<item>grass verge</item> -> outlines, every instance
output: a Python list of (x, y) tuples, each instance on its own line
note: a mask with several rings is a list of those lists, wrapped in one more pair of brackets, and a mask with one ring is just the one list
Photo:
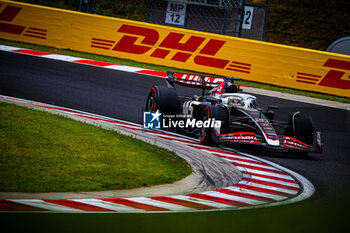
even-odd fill
[[(143, 68), (154, 70), (163, 71), (168, 71), (188, 73), (195, 74), (203, 74), (201, 73), (168, 67), (145, 63), (138, 62), (130, 60), (122, 59), (118, 58), (99, 55), (80, 52), (70, 50), (66, 49), (61, 49), (45, 46), (30, 44), (19, 42), (11, 41), (0, 39), (0, 44), (11, 46), (36, 50), (59, 54), (67, 55), (76, 57), (108, 62), (116, 64), (124, 65)], [(350, 103), (350, 98), (348, 98), (325, 94), (307, 91), (298, 90), (289, 88), (280, 87), (272, 85), (255, 82), (241, 80), (236, 82), (237, 84), (247, 86), (263, 89), (304, 96), (322, 99), (335, 101), (337, 102)]]
[(172, 183), (185, 177), (191, 173), (191, 168), (187, 163), (172, 152), (149, 144), (131, 137), (122, 135), (115, 131), (111, 131), (79, 122), (60, 116), (11, 104), (0, 102), (0, 191), (13, 192), (52, 192), (75, 191), (97, 191), (117, 189), (126, 189), (151, 186), (166, 183)]

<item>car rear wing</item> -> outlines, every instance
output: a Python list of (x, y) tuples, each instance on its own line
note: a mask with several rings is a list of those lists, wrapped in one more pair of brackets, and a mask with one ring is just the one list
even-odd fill
[(226, 78), (218, 77), (212, 77), (201, 75), (188, 74), (180, 73), (176, 73), (168, 71), (166, 80), (168, 84), (173, 88), (175, 83), (184, 86), (195, 88), (199, 88), (203, 90), (208, 89), (213, 89), (213, 88), (218, 86), (223, 83), (224, 83), (230, 80), (233, 84), (235, 80), (239, 80), (240, 79), (224, 77)]
[(225, 82), (224, 78), (214, 77), (210, 77), (202, 75), (187, 74), (181, 73), (167, 72), (167, 82), (172, 86), (174, 86), (174, 83), (184, 86), (185, 86), (204, 89), (211, 89), (219, 85), (224, 82)]

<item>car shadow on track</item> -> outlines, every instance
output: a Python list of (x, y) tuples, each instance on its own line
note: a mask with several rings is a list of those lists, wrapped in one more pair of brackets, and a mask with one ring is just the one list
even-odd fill
[(229, 148), (234, 150), (239, 153), (240, 152), (252, 155), (257, 157), (261, 157), (262, 156), (265, 158), (271, 157), (272, 158), (278, 158), (283, 159), (283, 158), (287, 159), (308, 160), (312, 160), (316, 161), (321, 159), (321, 158), (320, 154), (310, 152), (306, 154), (305, 153), (301, 153), (297, 151), (289, 151), (285, 150), (285, 151), (269, 149), (256, 147), (242, 146), (230, 146), (228, 147), (223, 147), (225, 148)]

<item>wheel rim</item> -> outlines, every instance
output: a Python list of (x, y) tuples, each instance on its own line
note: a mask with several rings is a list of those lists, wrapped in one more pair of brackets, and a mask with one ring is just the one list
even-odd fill
[(156, 110), (154, 109), (155, 101), (153, 93), (148, 100), (147, 105), (147, 109), (148, 111), (152, 111)]
[[(200, 138), (201, 142), (205, 137), (206, 135), (206, 128), (204, 126), (203, 124), (203, 126), (200, 130)], [(206, 115), (204, 115), (201, 120), (203, 121), (201, 122), (204, 122), (208, 119)]]

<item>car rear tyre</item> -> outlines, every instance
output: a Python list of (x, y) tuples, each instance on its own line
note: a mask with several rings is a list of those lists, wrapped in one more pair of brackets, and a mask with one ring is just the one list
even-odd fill
[(176, 114), (178, 109), (178, 97), (174, 89), (172, 88), (167, 87), (163, 86), (154, 86), (151, 90), (148, 96), (146, 104), (146, 111), (155, 111), (159, 110), (161, 113), (166, 114)]

